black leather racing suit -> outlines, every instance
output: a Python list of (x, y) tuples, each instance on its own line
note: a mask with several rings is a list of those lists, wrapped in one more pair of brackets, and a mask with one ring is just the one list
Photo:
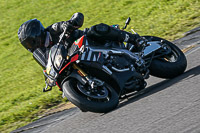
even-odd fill
[[(137, 44), (137, 39), (139, 39), (140, 38), (136, 35), (131, 34), (125, 31), (120, 30), (102, 23), (97, 25), (95, 25), (88, 29), (89, 28), (84, 29), (83, 31), (73, 28), (73, 26), (70, 21), (64, 21), (52, 24), (45, 29), (46, 33), (46, 39), (44, 47), (40, 48), (39, 48), (33, 52), (33, 54), (34, 58), (38, 58), (40, 56), (44, 57), (42, 58), (43, 62), (38, 61), (40, 62), (39, 63), (44, 69), (46, 65), (48, 57), (49, 50), (51, 46), (57, 44), (59, 40), (59, 36), (63, 33), (65, 27), (67, 28), (66, 33), (67, 31), (68, 36), (65, 36), (62, 42), (66, 48), (67, 50), (73, 43), (73, 42), (82, 36), (85, 35), (93, 40), (101, 42), (101, 43), (98, 44), (102, 44), (104, 45), (106, 40), (108, 41), (121, 42), (119, 43), (126, 42), (134, 44)], [(40, 54), (39, 56), (37, 55)]]
[[(51, 40), (49, 41), (53, 44), (54, 44), (58, 43), (59, 39), (59, 36), (63, 33), (65, 24), (66, 24), (66, 21), (61, 21), (63, 22), (59, 22), (49, 26), (46, 28), (46, 32), (49, 32), (51, 37), (50, 38)], [(86, 30), (82, 31), (77, 29), (71, 29), (73, 30), (68, 32), (67, 30), (68, 33), (69, 35), (64, 37), (64, 43), (68, 45), (68, 47), (70, 47), (74, 41), (81, 37), (82, 35), (86, 34)], [(66, 29), (68, 30), (70, 29)]]

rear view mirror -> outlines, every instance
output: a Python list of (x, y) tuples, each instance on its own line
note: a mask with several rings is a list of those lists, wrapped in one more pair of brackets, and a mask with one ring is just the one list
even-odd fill
[(129, 16), (125, 23), (127, 25), (130, 23), (131, 19)]
[(125, 23), (125, 25), (122, 30), (126, 29), (127, 25), (130, 23), (131, 19), (129, 16)]

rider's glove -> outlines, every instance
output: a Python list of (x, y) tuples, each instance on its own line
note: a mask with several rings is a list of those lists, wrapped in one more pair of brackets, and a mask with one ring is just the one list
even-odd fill
[(71, 22), (76, 29), (80, 28), (81, 27), (82, 27), (84, 20), (84, 15), (82, 13), (78, 12), (76, 13), (74, 13), (69, 21), (71, 21)]
[(65, 29), (65, 33), (70, 34), (76, 29), (74, 27), (70, 21), (67, 21), (63, 23), (62, 26), (63, 32)]

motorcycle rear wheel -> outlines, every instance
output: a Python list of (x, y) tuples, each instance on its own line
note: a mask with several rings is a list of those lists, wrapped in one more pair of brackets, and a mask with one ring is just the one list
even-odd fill
[(116, 92), (112, 87), (105, 83), (104, 86), (107, 88), (108, 92), (108, 97), (105, 99), (93, 99), (90, 97), (89, 97), (80, 91), (77, 85), (81, 83), (76, 79), (72, 78), (63, 83), (62, 87), (64, 95), (68, 98), (67, 99), (83, 111), (85, 112), (88, 111), (99, 113), (105, 113), (110, 111), (116, 108), (119, 102), (119, 98)]
[(187, 62), (186, 58), (184, 54), (176, 45), (171, 42), (161, 38), (157, 37), (149, 36), (145, 36), (145, 38), (149, 41), (159, 41), (163, 40), (166, 45), (171, 48), (171, 53), (161, 58), (155, 59), (153, 59), (151, 64), (149, 68), (150, 70), (150, 74), (157, 77), (169, 79), (173, 78), (183, 73), (185, 70), (187, 66)]

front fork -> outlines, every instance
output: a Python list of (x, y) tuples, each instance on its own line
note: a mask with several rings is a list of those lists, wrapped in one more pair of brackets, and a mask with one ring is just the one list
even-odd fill
[(88, 76), (78, 65), (74, 63), (72, 66), (76, 71), (77, 69), (78, 74), (82, 77), (84, 77), (88, 82), (90, 86), (92, 83), (92, 81)]
[(73, 63), (72, 67), (77, 70), (78, 74), (82, 77), (85, 77), (87, 81), (88, 80), (89, 80), (88, 76), (78, 65), (74, 64)]
[(90, 78), (89, 77), (77, 64), (73, 64), (72, 67), (77, 70), (77, 71), (80, 76), (85, 78), (88, 83), (91, 87), (93, 89), (94, 89), (98, 86), (101, 86), (105, 83), (100, 80), (95, 78), (92, 79)]

